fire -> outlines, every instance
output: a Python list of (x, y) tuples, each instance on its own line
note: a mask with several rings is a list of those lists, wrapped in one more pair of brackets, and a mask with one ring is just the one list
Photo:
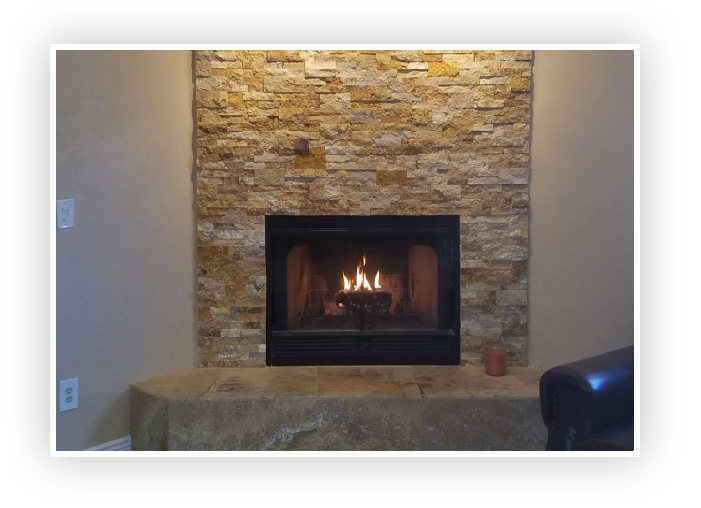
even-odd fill
[(372, 291), (372, 288), (368, 282), (365, 276), (365, 274), (363, 274), (363, 289)]
[(380, 275), (380, 270), (377, 271), (374, 281), (374, 288), (369, 283), (364, 269), (366, 264), (366, 257), (364, 256), (356, 268), (355, 284), (351, 287), (351, 281), (345, 276), (345, 272), (342, 272), (343, 282), (343, 287), (345, 291), (371, 291), (381, 289), (379, 281)]

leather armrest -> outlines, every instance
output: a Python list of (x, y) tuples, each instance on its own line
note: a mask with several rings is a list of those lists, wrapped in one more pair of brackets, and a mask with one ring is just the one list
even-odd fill
[(634, 411), (634, 346), (629, 346), (593, 357), (551, 368), (542, 375), (539, 386), (542, 418), (545, 424), (550, 430), (549, 447), (551, 439), (560, 442), (565, 449), (573, 449), (584, 439), (624, 420), (631, 419)]

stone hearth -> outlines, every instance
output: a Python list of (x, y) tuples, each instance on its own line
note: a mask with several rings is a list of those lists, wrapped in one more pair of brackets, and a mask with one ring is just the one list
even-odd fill
[(132, 385), (130, 431), (133, 450), (480, 450), (544, 450), (548, 434), (540, 415), (538, 383), (543, 370), (526, 367), (511, 367), (505, 377), (488, 377), (480, 367), (468, 365), (461, 367), (272, 367), (263, 369), (239, 368), (204, 368), (181, 370)]

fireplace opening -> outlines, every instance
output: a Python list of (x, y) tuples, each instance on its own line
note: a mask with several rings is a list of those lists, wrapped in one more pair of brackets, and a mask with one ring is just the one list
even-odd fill
[(438, 271), (436, 251), (429, 240), (366, 237), (360, 239), (346, 238), (313, 239), (293, 246), (287, 256), (288, 330), (341, 330), (372, 333), (379, 330), (436, 330), (438, 309), (437, 280)]
[(266, 221), (267, 310), (267, 365), (425, 364), (459, 364), (459, 221), (457, 216), (413, 216), (311, 217), (267, 216)]

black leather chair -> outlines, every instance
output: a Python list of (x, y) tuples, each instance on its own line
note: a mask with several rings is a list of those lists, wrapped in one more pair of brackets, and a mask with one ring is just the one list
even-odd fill
[(541, 409), (543, 420), (548, 429), (547, 450), (630, 451), (634, 450), (634, 345), (592, 357), (551, 368), (542, 375), (539, 386)]

